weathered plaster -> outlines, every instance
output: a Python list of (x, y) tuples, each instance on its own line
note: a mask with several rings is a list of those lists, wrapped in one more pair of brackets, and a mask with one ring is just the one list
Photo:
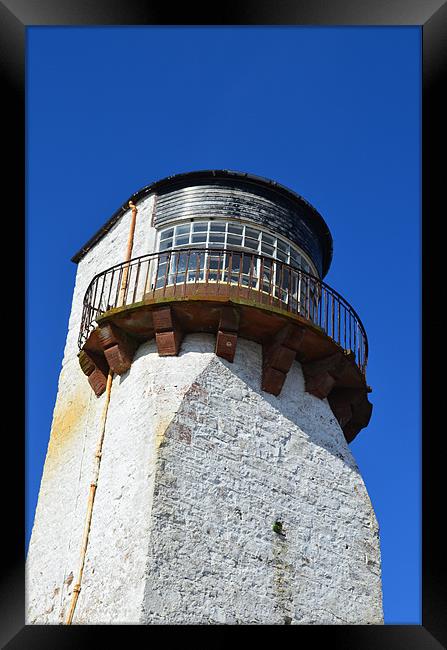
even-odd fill
[[(83, 581), (73, 623), (382, 623), (379, 544), (377, 525), (367, 492), (343, 435), (327, 403), (306, 393), (300, 365), (295, 361), (279, 398), (260, 391), (261, 349), (257, 344), (239, 339), (234, 364), (214, 356), (214, 336), (196, 333), (185, 338), (179, 357), (158, 357), (154, 340), (140, 346), (130, 371), (113, 382), (99, 479)], [(66, 463), (62, 459), (51, 477), (44, 475), (28, 564), (29, 622), (47, 623), (64, 621), (72, 585), (63, 584), (69, 575), (76, 575), (83, 524), (103, 398), (88, 398), (85, 417), (74, 421)], [(70, 364), (72, 385), (85, 380), (79, 368)], [(285, 538), (272, 530), (275, 520), (283, 522)]]
[[(329, 623), (369, 624), (382, 622), (380, 556), (377, 524), (367, 492), (343, 435), (327, 403), (306, 393), (300, 365), (295, 361), (279, 397), (260, 392), (261, 346), (240, 339), (233, 365), (211, 354), (206, 366), (190, 386), (166, 430), (158, 454), (149, 533), (142, 623)], [(282, 521), (285, 538), (272, 531), (276, 520)], [(180, 370), (184, 356), (177, 361)]]
[[(82, 259), (78, 265), (67, 336), (49, 442), (39, 494), (26, 565), (27, 622), (54, 623), (62, 622), (73, 584), (73, 577), (77, 569), (95, 447), (98, 434), (98, 426), (105, 397), (96, 398), (79, 366), (77, 342), (81, 320), (83, 299), (88, 285), (95, 274), (122, 261), (126, 249), (131, 213), (130, 208), (105, 237), (94, 246)], [(150, 226), (153, 196), (148, 196), (138, 203), (138, 212), (134, 237), (133, 257), (150, 252), (155, 232)]]

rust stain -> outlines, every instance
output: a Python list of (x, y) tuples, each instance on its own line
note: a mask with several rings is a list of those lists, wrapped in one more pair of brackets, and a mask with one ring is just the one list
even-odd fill
[(67, 395), (59, 395), (55, 408), (51, 430), (47, 456), (47, 461), (56, 460), (62, 449), (74, 439), (82, 434), (87, 420), (89, 401), (88, 387), (84, 385), (79, 385)]
[(159, 419), (155, 427), (155, 445), (157, 450), (166, 442), (165, 437), (168, 429), (172, 420), (172, 417), (159, 418)]

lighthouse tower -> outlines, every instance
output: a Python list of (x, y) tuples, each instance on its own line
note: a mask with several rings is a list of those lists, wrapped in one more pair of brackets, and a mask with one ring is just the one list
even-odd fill
[(274, 181), (240, 172), (210, 170), (176, 175), (151, 184), (132, 195), (74, 257), (77, 275), (52, 427), (27, 561), (27, 624), (383, 624), (379, 535), (375, 514), (349, 444), (372, 416), (366, 374), (368, 348), (366, 332), (354, 308), (323, 280), (332, 259), (332, 237), (322, 216), (302, 197)]

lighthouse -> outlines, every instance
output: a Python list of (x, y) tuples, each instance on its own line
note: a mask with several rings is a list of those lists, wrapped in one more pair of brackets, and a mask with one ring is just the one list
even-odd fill
[(374, 510), (349, 444), (368, 425), (372, 411), (366, 375), (368, 356), (367, 334), (358, 314), (340, 292), (323, 281), (332, 261), (333, 239), (325, 220), (306, 199), (275, 181), (246, 173), (223, 170), (204, 170), (175, 175), (152, 183), (133, 194), (72, 258), (78, 269), (52, 425), (26, 566), (27, 624), (383, 624), (379, 530)]

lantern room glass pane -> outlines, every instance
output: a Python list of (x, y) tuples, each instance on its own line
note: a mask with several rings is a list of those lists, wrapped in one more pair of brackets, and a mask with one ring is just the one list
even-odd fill
[(191, 252), (189, 260), (188, 281), (193, 281), (197, 282), (199, 281), (203, 281), (204, 277), (204, 272), (205, 254), (197, 252)]
[(172, 239), (174, 231), (174, 228), (170, 228), (166, 230), (161, 232), (161, 236), (160, 239), (163, 240), (169, 238), (171, 238)]
[(218, 244), (223, 247), (223, 245), (225, 241), (225, 234), (223, 233), (214, 232), (210, 232), (209, 237), (209, 243), (212, 244)]
[(205, 232), (201, 232), (199, 233), (193, 233), (191, 237), (191, 242), (194, 243), (205, 243), (207, 238), (207, 233)]
[(240, 235), (236, 235), (228, 234), (227, 237), (227, 245), (232, 246), (230, 245), (241, 246), (242, 244), (242, 236)]
[(274, 246), (275, 242), (275, 238), (272, 236), (264, 232), (261, 233), (262, 241), (264, 243), (266, 243), (272, 245), (270, 246)]
[(193, 232), (206, 231), (207, 231), (208, 227), (208, 222), (193, 222), (192, 226), (193, 230)]
[[(222, 281), (225, 268), (232, 264), (230, 272), (232, 282), (236, 281), (251, 285), (259, 290), (275, 289), (278, 298), (299, 303), (301, 291), (299, 286), (293, 286), (292, 280), (285, 275), (287, 287), (280, 287), (281, 281), (282, 264), (270, 264), (264, 257), (262, 262), (255, 254), (270, 257), (293, 267), (313, 274), (314, 272), (301, 253), (285, 240), (243, 223), (199, 219), (199, 220), (172, 226), (160, 231), (160, 239), (159, 250), (162, 251), (178, 247), (194, 246), (215, 249), (241, 249), (246, 251), (244, 258), (237, 257), (237, 253), (220, 253), (220, 272), (216, 273), (217, 256), (213, 253), (204, 253), (200, 260), (200, 274), (188, 264), (188, 273), (181, 267), (175, 268), (171, 263), (168, 275), (168, 284), (176, 273), (178, 283), (180, 275), (187, 281), (196, 281), (206, 273), (207, 281), (217, 280)], [(287, 296), (283, 298), (283, 290), (287, 291)], [(263, 279), (259, 278), (263, 267)], [(297, 277), (294, 284), (300, 284)], [(249, 279), (244, 277), (249, 274)], [(243, 268), (239, 268), (242, 262)]]
[(186, 234), (187, 232), (189, 235), (191, 224), (188, 224), (184, 225), (176, 226), (176, 235)]
[(286, 253), (288, 253), (289, 249), (289, 244), (286, 242), (278, 238), (277, 241), (277, 247), (278, 251), (280, 250)]
[(260, 230), (256, 229), (246, 226), (245, 231), (245, 237), (251, 237), (249, 238), (259, 239)]
[(274, 255), (274, 250), (273, 246), (268, 245), (263, 243), (261, 243), (261, 253), (273, 257)]
[(226, 223), (224, 222), (214, 222), (214, 221), (210, 223), (210, 231), (216, 231), (225, 232), (226, 227)]
[(257, 252), (258, 251), (258, 247), (259, 245), (258, 240), (253, 239), (251, 238), (247, 238), (246, 236), (244, 244), (245, 247)]
[(301, 262), (301, 256), (291, 248), (290, 255), (290, 264), (295, 267), (301, 267), (302, 263)]
[(176, 236), (175, 243), (176, 246), (185, 245), (189, 243), (189, 235), (182, 235), (180, 236)]

